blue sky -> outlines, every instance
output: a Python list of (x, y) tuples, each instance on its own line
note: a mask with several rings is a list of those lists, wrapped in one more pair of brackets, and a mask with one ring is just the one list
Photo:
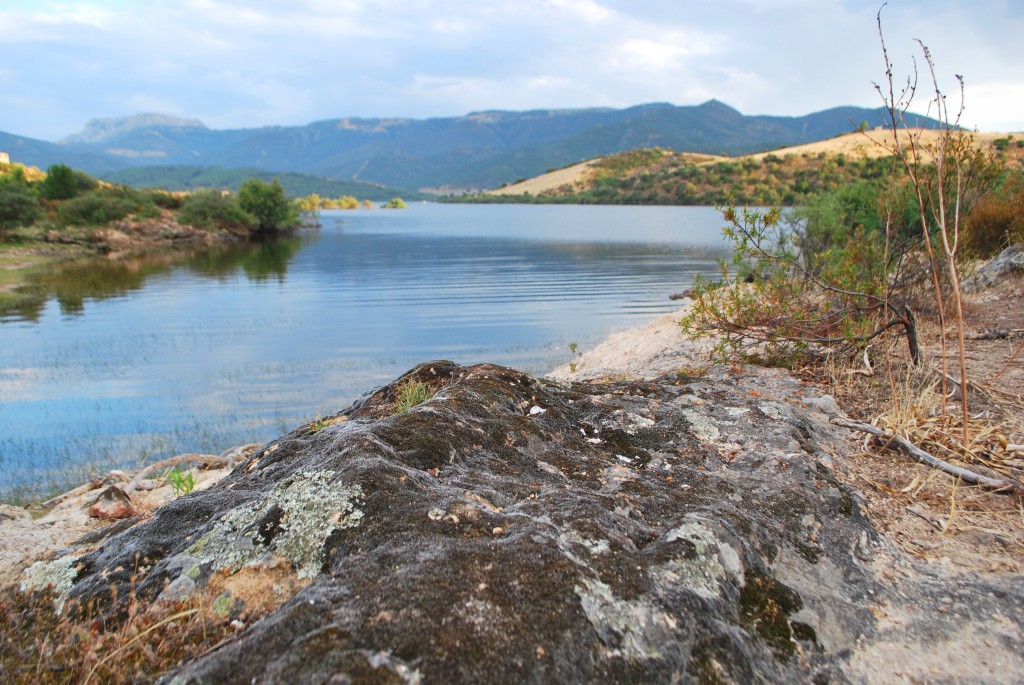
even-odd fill
[[(345, 116), (417, 117), (448, 116), (489, 109), (623, 107), (650, 101), (689, 105), (716, 98), (748, 114), (800, 115), (839, 105), (880, 105), (872, 83), (885, 77), (874, 18), (880, 3), (855, 0), (235, 0), (0, 0), (0, 130), (51, 141), (79, 131), (89, 119), (151, 111), (197, 118), (216, 128), (292, 125)], [(920, 37), (934, 53), (941, 86), (954, 92), (954, 74), (963, 74), (967, 85), (964, 124), (984, 130), (1024, 131), (1024, 3), (1019, 0), (891, 0), (882, 15), (895, 72), (907, 75), (920, 52), (913, 40)]]

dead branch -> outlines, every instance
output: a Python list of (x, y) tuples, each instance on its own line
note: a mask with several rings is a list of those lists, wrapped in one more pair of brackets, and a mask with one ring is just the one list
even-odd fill
[(1024, 487), (1014, 482), (987, 477), (964, 468), (953, 465), (922, 450), (906, 439), (894, 434), (870, 425), (838, 417), (834, 417), (829, 420), (835, 425), (870, 434), (883, 439), (889, 444), (896, 445), (907, 454), (916, 460), (929, 466), (941, 470), (966, 482), (999, 492), (1011, 493), (1024, 497)]

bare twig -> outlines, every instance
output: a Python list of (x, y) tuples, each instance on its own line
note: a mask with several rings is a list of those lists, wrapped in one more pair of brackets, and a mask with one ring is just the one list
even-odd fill
[(870, 425), (834, 416), (830, 421), (835, 425), (870, 434), (883, 439), (890, 444), (896, 445), (907, 454), (916, 460), (937, 469), (941, 470), (966, 482), (999, 492), (1004, 492), (1024, 496), (1024, 487), (1014, 482), (987, 477), (937, 458), (921, 449), (908, 440), (897, 435)]

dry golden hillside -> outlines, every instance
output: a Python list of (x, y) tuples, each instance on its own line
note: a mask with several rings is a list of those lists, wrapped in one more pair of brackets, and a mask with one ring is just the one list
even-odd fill
[[(893, 143), (892, 132), (879, 128), (864, 132), (853, 132), (825, 140), (732, 158), (724, 156), (693, 153), (677, 153), (676, 158), (681, 162), (698, 165), (706, 165), (729, 161), (738, 162), (749, 159), (761, 162), (766, 157), (784, 158), (788, 156), (807, 158), (816, 158), (822, 155), (837, 157), (842, 153), (848, 161), (889, 156)], [(529, 194), (534, 196), (555, 192), (579, 192), (586, 189), (595, 178), (604, 157), (599, 157), (494, 190), (487, 194), (502, 196), (511, 196)], [(994, 132), (971, 133), (977, 146), (989, 154), (1001, 154), (1007, 163), (1024, 163), (1024, 135)], [(939, 131), (923, 129), (907, 129), (900, 131), (901, 146), (907, 146), (911, 135), (916, 136), (919, 143), (926, 149), (934, 145), (939, 135)]]

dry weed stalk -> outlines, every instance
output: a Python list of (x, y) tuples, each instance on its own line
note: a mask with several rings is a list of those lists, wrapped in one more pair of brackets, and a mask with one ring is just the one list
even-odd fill
[[(927, 106), (926, 117), (934, 114), (942, 130), (933, 145), (922, 143), (922, 130), (908, 125), (907, 115), (916, 94), (918, 83), (917, 63), (897, 96), (892, 66), (886, 46), (880, 8), (876, 18), (885, 66), (886, 86), (875, 84), (888, 116), (887, 129), (892, 141), (877, 140), (873, 141), (890, 152), (907, 174), (916, 203), (933, 283), (934, 295), (938, 311), (940, 333), (943, 397), (948, 397), (947, 379), (949, 368), (946, 322), (947, 316), (939, 265), (933, 246), (930, 225), (935, 227), (942, 244), (945, 270), (951, 283), (959, 358), (960, 387), (966, 389), (968, 385), (963, 308), (957, 260), (966, 165), (977, 155), (959, 124), (964, 109), (963, 76), (956, 76), (960, 91), (960, 105), (955, 115), (951, 116), (946, 97), (939, 86), (933, 59), (926, 45), (917, 39), (927, 66), (934, 93)], [(968, 394), (965, 389), (961, 394), (961, 436), (964, 446), (970, 443)], [(946, 418), (946, 404), (943, 400), (941, 417)], [(927, 177), (928, 173), (934, 173), (934, 186)], [(953, 187), (946, 187), (951, 179)]]

